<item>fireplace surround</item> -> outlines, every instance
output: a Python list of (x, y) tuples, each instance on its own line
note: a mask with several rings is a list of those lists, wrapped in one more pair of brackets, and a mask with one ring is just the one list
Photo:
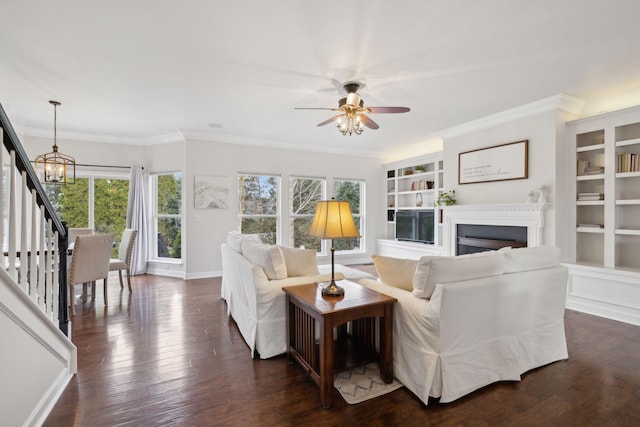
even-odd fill
[[(457, 205), (446, 207), (444, 211), (443, 225), (444, 243), (444, 255), (457, 255), (458, 227), (468, 225), (505, 226), (512, 227), (526, 227), (526, 239), (523, 246), (538, 246), (542, 244), (544, 225), (544, 210), (547, 204), (541, 203), (530, 204), (503, 204), (481, 205)], [(513, 240), (522, 242), (523, 239), (515, 239), (507, 238), (506, 240)]]

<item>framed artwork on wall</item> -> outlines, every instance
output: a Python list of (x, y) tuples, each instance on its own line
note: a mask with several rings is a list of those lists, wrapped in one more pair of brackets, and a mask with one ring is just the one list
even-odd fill
[(459, 153), (458, 166), (458, 184), (467, 184), (498, 181), (522, 179), (528, 178), (528, 140), (514, 142), (482, 148), (470, 151)]
[(195, 175), (194, 198), (194, 207), (198, 209), (227, 209), (229, 201), (229, 178), (226, 176), (213, 176)]

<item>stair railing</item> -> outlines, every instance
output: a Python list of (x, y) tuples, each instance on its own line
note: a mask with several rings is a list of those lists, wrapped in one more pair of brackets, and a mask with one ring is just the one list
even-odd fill
[[(40, 181), (1, 104), (0, 105), (0, 146), (0, 164), (3, 168), (2, 175), (3, 197), (0, 197), (0, 211), (3, 217), (3, 223), (0, 229), (0, 241), (3, 246), (1, 261), (3, 266), (15, 282), (52, 321), (57, 324), (65, 335), (69, 336), (68, 290), (67, 285), (67, 228), (55, 211)], [(8, 153), (9, 165), (5, 166), (5, 157)]]

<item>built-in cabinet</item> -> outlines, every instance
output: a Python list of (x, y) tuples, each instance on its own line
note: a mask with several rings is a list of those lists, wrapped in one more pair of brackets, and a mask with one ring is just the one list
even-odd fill
[(573, 121), (567, 123), (569, 170), (569, 225), (576, 231), (569, 234), (568, 244), (570, 277), (567, 307), (633, 323), (640, 324), (640, 170), (638, 162), (640, 155), (640, 107), (631, 108)]
[(575, 262), (579, 264), (636, 270), (640, 273), (640, 258), (637, 254), (640, 249), (640, 172), (638, 166), (638, 157), (640, 153), (640, 108), (636, 108), (575, 121), (568, 123), (570, 145), (575, 151), (574, 192), (570, 195), (575, 202)]
[[(395, 241), (389, 246), (396, 250), (403, 245), (410, 249), (422, 248), (431, 254), (440, 253), (442, 244), (442, 226), (440, 222), (440, 209), (434, 206), (434, 202), (443, 190), (443, 167), (442, 152), (432, 154), (386, 164), (386, 209), (387, 227), (386, 240)], [(398, 210), (434, 210), (434, 245), (426, 245), (418, 243), (404, 242), (395, 242), (396, 214)], [(386, 246), (383, 238), (378, 245)], [(392, 254), (385, 251), (388, 256)]]

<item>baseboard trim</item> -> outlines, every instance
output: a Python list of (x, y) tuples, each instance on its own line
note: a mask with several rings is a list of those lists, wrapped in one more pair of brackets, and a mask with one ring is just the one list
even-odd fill
[(613, 320), (640, 326), (640, 311), (632, 308), (615, 305), (600, 301), (593, 300), (572, 295), (567, 295), (566, 308), (577, 311)]

